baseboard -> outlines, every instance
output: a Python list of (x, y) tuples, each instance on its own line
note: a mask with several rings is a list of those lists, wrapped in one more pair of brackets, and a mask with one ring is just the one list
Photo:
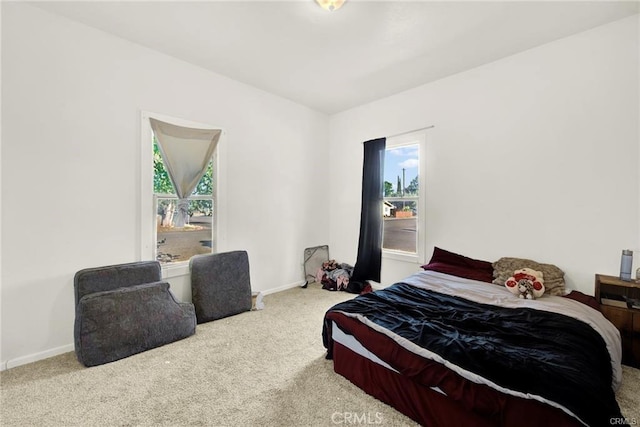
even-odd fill
[(62, 346), (58, 347), (41, 352), (29, 355), (6, 361), (0, 362), (0, 370), (3, 371), (9, 369), (55, 356), (72, 351), (74, 351), (74, 345), (72, 344)]
[(260, 291), (263, 295), (267, 295), (283, 291), (297, 287), (300, 287), (305, 284), (305, 281), (300, 281), (296, 282), (285, 285), (275, 288), (271, 288), (267, 290)]

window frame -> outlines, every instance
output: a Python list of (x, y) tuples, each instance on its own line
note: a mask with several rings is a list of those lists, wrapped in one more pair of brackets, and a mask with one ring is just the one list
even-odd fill
[[(218, 129), (222, 130), (218, 144), (212, 155), (213, 171), (213, 182), (211, 198), (213, 207), (212, 230), (212, 254), (220, 250), (221, 240), (227, 236), (223, 233), (224, 213), (220, 208), (221, 185), (220, 157), (224, 146), (224, 137), (226, 133), (223, 127), (177, 118), (147, 111), (141, 111), (141, 133), (140, 156), (141, 171), (139, 200), (140, 204), (139, 218), (140, 222), (139, 249), (139, 260), (155, 260), (157, 252), (157, 222), (156, 199), (174, 195), (159, 194), (154, 193), (153, 176), (153, 132), (148, 118), (152, 118), (180, 126), (207, 129)], [(164, 279), (189, 274), (189, 260), (177, 262), (161, 264)], [(197, 195), (188, 198), (210, 197), (207, 195)]]
[[(385, 146), (385, 157), (387, 150), (391, 150), (402, 147), (417, 145), (419, 150), (418, 181), (419, 188), (416, 203), (418, 210), (418, 216), (416, 220), (416, 253), (382, 248), (382, 257), (387, 259), (420, 264), (425, 264), (426, 226), (426, 159), (427, 143), (426, 130), (422, 130), (387, 138)], [(409, 198), (385, 197), (383, 196), (383, 201), (390, 201)]]

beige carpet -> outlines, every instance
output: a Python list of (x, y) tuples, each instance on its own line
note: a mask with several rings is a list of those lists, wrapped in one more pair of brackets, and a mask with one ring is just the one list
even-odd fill
[[(188, 339), (102, 366), (86, 369), (77, 362), (72, 352), (0, 373), (1, 401), (0, 426), (186, 426), (194, 425), (227, 426), (325, 426), (346, 425), (345, 416), (364, 424), (395, 426), (414, 426), (413, 422), (390, 407), (367, 395), (332, 370), (332, 362), (324, 359), (325, 352), (321, 342), (322, 314), (333, 304), (353, 296), (347, 293), (322, 291), (316, 283), (305, 289), (297, 288), (264, 297), (266, 308), (198, 326), (196, 334)], [(640, 371), (624, 367), (624, 385), (617, 395), (625, 416), (640, 420)]]

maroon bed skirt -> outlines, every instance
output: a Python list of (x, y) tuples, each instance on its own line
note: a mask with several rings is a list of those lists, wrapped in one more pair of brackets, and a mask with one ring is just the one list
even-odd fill
[[(574, 427), (582, 425), (579, 421), (561, 410), (538, 401), (513, 396), (502, 393), (483, 385), (472, 383), (442, 365), (428, 361), (414, 378), (400, 374), (363, 357), (337, 342), (332, 342), (334, 367), (335, 372), (343, 376), (367, 393), (388, 404), (422, 425), (435, 427), (440, 426), (446, 427), (454, 425), (482, 427), (486, 426), (525, 427), (553, 426), (558, 427)], [(348, 328), (367, 329), (364, 334), (377, 334), (376, 340), (386, 341), (383, 345), (393, 347), (396, 354), (406, 352), (390, 339), (362, 325), (350, 324)], [(445, 387), (448, 396), (431, 388), (433, 386)], [(399, 357), (416, 357), (418, 356), (403, 354)], [(354, 320), (339, 316), (348, 323)]]

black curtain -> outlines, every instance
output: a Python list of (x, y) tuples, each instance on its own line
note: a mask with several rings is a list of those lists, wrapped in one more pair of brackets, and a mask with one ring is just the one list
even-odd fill
[(352, 276), (351, 281), (359, 284), (367, 280), (380, 281), (381, 262), (383, 231), (383, 180), (386, 137), (364, 142), (364, 156), (363, 171), (361, 216), (359, 240), (357, 258)]

